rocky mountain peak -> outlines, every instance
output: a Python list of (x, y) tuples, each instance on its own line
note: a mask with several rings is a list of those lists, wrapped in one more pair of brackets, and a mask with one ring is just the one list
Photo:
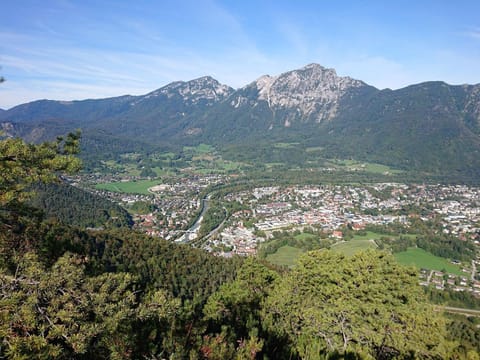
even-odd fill
[(295, 71), (303, 71), (303, 72), (307, 71), (314, 72), (330, 72), (334, 74), (336, 77), (336, 73), (335, 69), (330, 68), (326, 68), (319, 64), (315, 63), (312, 63), (307, 65), (297, 70), (292, 70)]
[(327, 120), (335, 116), (338, 106), (338, 101), (349, 89), (361, 87), (367, 85), (361, 81), (353, 79), (349, 77), (339, 77), (336, 73), (334, 69), (329, 69), (317, 64), (310, 64), (300, 69), (287, 72), (275, 77), (266, 75), (259, 78), (253, 85), (257, 87), (259, 99), (267, 101), (269, 106), (272, 110), (281, 109), (293, 109), (300, 113), (302, 117), (309, 117), (314, 116), (316, 121)]
[(212, 103), (223, 100), (231, 94), (235, 90), (227, 85), (223, 85), (213, 78), (209, 76), (205, 76), (196, 79), (185, 82), (186, 81), (177, 81), (169, 84), (142, 97), (140, 101), (161, 96), (165, 96), (168, 98), (172, 98), (180, 95), (187, 103), (195, 104), (201, 101), (207, 101), (207, 103)]

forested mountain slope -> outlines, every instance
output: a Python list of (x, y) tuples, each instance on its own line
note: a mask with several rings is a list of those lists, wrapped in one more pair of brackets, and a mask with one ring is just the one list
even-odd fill
[(472, 178), (480, 174), (480, 85), (453, 86), (440, 82), (430, 82), (414, 85), (398, 90), (379, 90), (358, 80), (338, 76), (333, 69), (328, 69), (316, 64), (310, 64), (301, 69), (290, 71), (277, 76), (264, 76), (242, 88), (235, 90), (209, 77), (205, 77), (186, 82), (174, 82), (143, 96), (123, 96), (116, 98), (67, 102), (43, 100), (18, 106), (0, 114), (1, 127), (7, 134), (20, 136), (30, 141), (42, 141), (78, 128), (83, 130), (83, 150), (85, 155), (103, 153), (107, 156), (130, 151), (148, 152), (160, 148), (197, 144), (202, 142), (214, 145), (219, 149), (238, 144), (254, 147), (259, 144), (271, 146), (278, 142), (298, 142), (303, 146), (323, 148), (321, 156), (349, 158), (386, 164), (401, 168), (436, 173), (454, 173)]

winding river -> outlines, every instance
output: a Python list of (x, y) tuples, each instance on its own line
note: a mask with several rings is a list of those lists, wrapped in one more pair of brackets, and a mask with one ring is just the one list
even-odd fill
[(209, 206), (209, 201), (212, 195), (212, 193), (210, 193), (201, 200), (202, 204), (200, 205), (202, 206), (201, 211), (196, 220), (194, 224), (187, 230), (186, 230), (184, 234), (175, 240), (175, 242), (180, 243), (187, 243), (191, 241), (196, 239), (196, 235), (200, 227), (203, 220), (203, 217), (206, 211), (208, 210)]

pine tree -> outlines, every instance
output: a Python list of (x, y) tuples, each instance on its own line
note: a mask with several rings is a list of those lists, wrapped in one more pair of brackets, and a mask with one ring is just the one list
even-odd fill
[(317, 358), (334, 354), (345, 356), (349, 354), (368, 358), (383, 359), (420, 357), (418, 358), (445, 358), (445, 323), (443, 317), (428, 304), (418, 282), (417, 275), (414, 270), (400, 266), (390, 254), (377, 251), (361, 252), (351, 257), (325, 250), (310, 252), (302, 256), (295, 268), (280, 280), (267, 300), (264, 309), (264, 325), (273, 332), (288, 336), (296, 352), (302, 358)]

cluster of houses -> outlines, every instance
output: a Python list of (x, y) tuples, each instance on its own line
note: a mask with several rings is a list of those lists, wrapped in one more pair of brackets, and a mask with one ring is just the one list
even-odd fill
[(451, 233), (460, 237), (474, 239), (480, 230), (480, 189), (465, 186), (411, 185), (392, 183), (382, 183), (369, 186), (338, 186), (333, 185), (288, 187), (282, 189), (278, 187), (269, 187), (253, 189), (250, 194), (246, 191), (241, 193), (230, 195), (230, 198), (242, 202), (247, 202), (251, 205), (254, 217), (258, 219), (257, 227), (262, 230), (272, 230), (293, 225), (304, 225), (319, 224), (327, 230), (333, 230), (347, 223), (360, 228), (362, 224), (387, 224), (393, 222), (408, 223), (408, 217), (400, 211), (414, 205), (420, 207), (428, 207), (429, 213), (424, 220), (437, 216), (441, 216), (445, 232)]
[[(157, 236), (169, 240), (177, 239), (183, 232), (192, 218), (196, 216), (200, 205), (200, 192), (211, 185), (217, 184), (225, 181), (225, 175), (213, 175), (197, 176), (199, 175), (181, 177), (155, 185), (148, 189), (151, 194), (129, 194), (95, 189), (91, 191), (101, 196), (109, 199), (127, 208), (137, 202), (145, 202), (153, 205), (154, 210), (150, 213), (146, 214), (135, 214), (133, 218), (135, 223), (135, 227), (144, 232), (152, 236)], [(102, 182), (106, 182), (115, 179), (110, 177), (102, 178)], [(91, 181), (93, 175), (89, 175), (88, 181)], [(101, 180), (93, 177), (98, 183)], [(136, 178), (127, 178), (130, 180)]]
[(385, 224), (396, 222), (407, 224), (408, 218), (403, 215), (394, 215), (388, 214), (370, 215), (361, 210), (374, 208), (379, 209), (398, 209), (401, 205), (396, 201), (377, 200), (366, 189), (350, 187), (330, 186), (326, 185), (317, 187), (291, 187), (283, 189), (275, 187), (253, 189), (251, 196), (245, 191), (231, 198), (241, 202), (248, 202), (252, 209), (253, 216), (256, 220), (255, 228), (267, 232), (293, 226), (320, 225), (323, 230), (331, 232), (349, 223), (354, 229), (362, 229), (367, 224)]
[[(419, 283), (423, 286), (431, 286), (439, 290), (449, 289), (458, 292), (468, 292), (477, 297), (480, 297), (480, 281), (476, 279), (465, 270), (465, 275), (460, 276), (436, 270), (421, 269), (419, 276)], [(480, 262), (476, 263), (480, 265)]]
[(254, 230), (260, 230), (266, 233), (287, 228), (299, 228), (314, 225), (331, 234), (332, 238), (341, 239), (342, 233), (339, 228), (348, 225), (355, 230), (361, 230), (368, 224), (384, 225), (392, 223), (409, 224), (409, 217), (401, 210), (414, 206), (428, 208), (428, 215), (421, 219), (426, 220), (437, 216), (441, 217), (445, 231), (477, 244), (480, 239), (480, 189), (464, 186), (418, 185), (410, 185), (394, 183), (381, 183), (367, 186), (342, 186), (336, 185), (273, 187), (265, 187), (229, 194), (225, 197), (225, 201), (238, 201), (250, 208), (247, 218), (253, 220), (254, 225), (253, 229), (245, 229), (240, 225), (224, 229), (219, 240), (234, 250), (242, 248), (240, 244), (247, 244), (249, 251), (254, 245)]
[(452, 185), (448, 186), (442, 185), (418, 185), (411, 186), (402, 194), (409, 203), (413, 203), (419, 206), (428, 206), (431, 210), (431, 216), (440, 215), (445, 234), (446, 233), (456, 235), (461, 239), (476, 242), (474, 243), (479, 244), (480, 220), (480, 188), (465, 186), (467, 185)]
[[(317, 226), (341, 240), (342, 234), (339, 229), (347, 224), (355, 230), (363, 229), (367, 224), (387, 224), (395, 222), (408, 225), (409, 218), (404, 210), (413, 206), (424, 209), (421, 219), (426, 220), (435, 217), (440, 218), (443, 225), (443, 231), (466, 241), (471, 241), (480, 246), (480, 188), (459, 185), (437, 185), (386, 183), (379, 183), (366, 186), (342, 185), (295, 186), (281, 187), (277, 186), (259, 187), (226, 195), (223, 201), (238, 201), (248, 209), (218, 232), (214, 239), (209, 239), (207, 249), (224, 248), (228, 252), (245, 255), (254, 254), (257, 242), (264, 240), (254, 235), (259, 230), (267, 234), (276, 230), (288, 228), (301, 228), (307, 226)], [(177, 178), (150, 188), (151, 195), (122, 194), (100, 190), (95, 191), (101, 195), (126, 206), (139, 201), (147, 202), (153, 204), (155, 209), (152, 213), (135, 216), (136, 226), (151, 235), (173, 240), (179, 237), (192, 219), (197, 215), (201, 205), (200, 194), (207, 186), (229, 181), (225, 175), (195, 175)], [(245, 219), (255, 227), (244, 227)]]
[(257, 237), (252, 229), (246, 228), (242, 221), (235, 221), (233, 224), (225, 228), (213, 239), (204, 247), (208, 250), (211, 251), (215, 249), (223, 249), (220, 254), (227, 257), (234, 254), (244, 256), (255, 255), (258, 243), (265, 239)]

